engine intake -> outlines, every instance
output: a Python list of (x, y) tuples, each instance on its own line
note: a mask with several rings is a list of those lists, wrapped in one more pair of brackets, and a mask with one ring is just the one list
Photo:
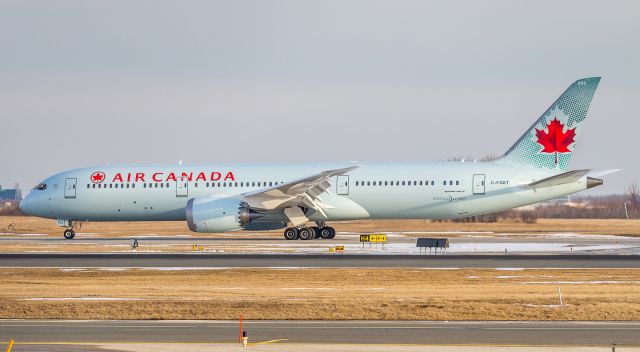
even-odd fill
[(190, 199), (187, 203), (186, 210), (186, 217), (188, 226), (191, 231), (206, 233), (213, 233), (240, 230), (253, 221), (265, 215), (249, 208), (248, 204), (241, 199), (235, 198), (202, 197)]

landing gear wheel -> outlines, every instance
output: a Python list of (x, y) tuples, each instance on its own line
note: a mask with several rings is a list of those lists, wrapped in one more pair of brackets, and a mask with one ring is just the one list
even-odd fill
[(332, 227), (326, 227), (326, 229), (328, 229), (330, 233), (329, 237), (327, 238), (329, 239), (333, 239), (335, 237), (336, 233), (335, 229)]
[(313, 229), (307, 227), (303, 227), (298, 230), (298, 234), (300, 239), (303, 240), (310, 240), (314, 239), (315, 235), (315, 231), (313, 231)]
[(335, 231), (330, 231), (333, 229), (329, 227), (324, 227), (320, 229), (319, 230), (319, 234), (322, 239), (329, 239), (333, 238), (332, 235), (335, 236)]
[(298, 230), (295, 228), (294, 228), (290, 227), (292, 228), (287, 228), (284, 232), (284, 236), (286, 240), (297, 240), (298, 238)]
[(73, 239), (75, 235), (75, 234), (74, 230), (70, 229), (68, 229), (64, 231), (64, 238), (67, 239)]
[(313, 230), (314, 235), (314, 239), (321, 239), (320, 233), (320, 229), (321, 228), (313, 226), (315, 227), (311, 227), (312, 232)]

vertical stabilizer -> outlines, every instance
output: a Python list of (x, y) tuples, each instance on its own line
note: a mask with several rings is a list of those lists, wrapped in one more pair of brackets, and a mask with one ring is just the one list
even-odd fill
[(535, 122), (497, 162), (509, 163), (544, 168), (566, 170), (570, 161), (580, 134), (590, 104), (601, 77), (593, 77), (581, 79), (573, 83)]

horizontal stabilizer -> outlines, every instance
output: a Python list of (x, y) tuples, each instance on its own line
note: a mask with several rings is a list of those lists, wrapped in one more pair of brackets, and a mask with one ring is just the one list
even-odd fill
[(601, 170), (590, 172), (588, 176), (590, 177), (599, 178), (605, 176), (621, 171), (623, 169), (610, 169), (608, 170)]
[(556, 175), (537, 181), (531, 183), (528, 185), (534, 188), (539, 188), (559, 185), (572, 183), (576, 182), (591, 171), (590, 169), (585, 169), (583, 170), (575, 170)]

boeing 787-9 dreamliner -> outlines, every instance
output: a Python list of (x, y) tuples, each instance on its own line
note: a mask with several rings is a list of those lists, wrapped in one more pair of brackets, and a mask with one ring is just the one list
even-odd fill
[(19, 205), (24, 213), (58, 220), (58, 224), (65, 228), (64, 237), (71, 240), (75, 235), (74, 225), (83, 221), (186, 221), (191, 232), (214, 233), (242, 230), (259, 231), (283, 229), (286, 240), (326, 239), (335, 237), (335, 231), (328, 223), (346, 220), (377, 219), (453, 219), (495, 212), (523, 206), (571, 194), (600, 185), (604, 182), (588, 170), (567, 170), (588, 111), (587, 110), (601, 78), (594, 77), (577, 80), (537, 119), (504, 155), (490, 162), (347, 163), (267, 164), (216, 163), (197, 165), (112, 165), (73, 169), (48, 177), (33, 189)]

